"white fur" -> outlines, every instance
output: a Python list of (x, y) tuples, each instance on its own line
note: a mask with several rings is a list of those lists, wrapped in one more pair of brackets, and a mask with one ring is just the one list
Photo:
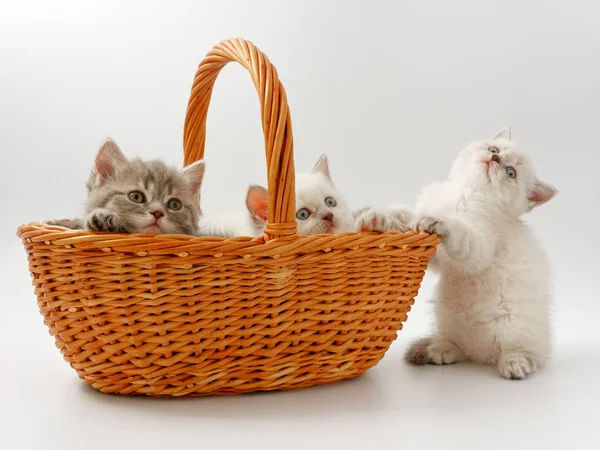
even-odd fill
[[(296, 213), (297, 231), (298, 235), (334, 234), (354, 231), (354, 217), (341, 193), (333, 184), (329, 169), (327, 156), (322, 154), (311, 172), (299, 173), (295, 176), (296, 192)], [(266, 204), (267, 190), (258, 186), (250, 186), (247, 198), (248, 217), (255, 234), (259, 235), (263, 232), (266, 222), (264, 215), (267, 211), (258, 211), (253, 208), (260, 208), (260, 204)], [(302, 216), (297, 213), (303, 209), (307, 216)], [(262, 195), (263, 201), (257, 201)], [(330, 203), (333, 199), (335, 204)]]
[(239, 236), (257, 237), (263, 234), (255, 229), (250, 218), (247, 214), (241, 213), (232, 213), (228, 214), (211, 214), (202, 216), (199, 221), (199, 236), (213, 236), (227, 238)]
[(402, 232), (409, 231), (412, 219), (412, 213), (409, 207), (400, 204), (382, 208), (367, 208), (359, 212), (356, 219), (354, 231), (358, 232), (363, 231), (371, 231), (382, 232), (390, 230)]
[[(300, 173), (296, 175), (296, 199), (297, 211), (305, 207), (312, 212), (310, 216), (307, 220), (301, 220), (297, 219), (298, 234), (303, 235), (310, 235), (328, 233), (334, 234), (354, 231), (354, 218), (343, 196), (327, 176), (318, 171), (307, 173)], [(329, 197), (333, 198), (337, 203), (335, 207), (326, 206), (325, 199)], [(333, 214), (333, 220), (331, 226), (329, 221), (323, 219), (323, 216), (329, 213)]]
[[(447, 364), (465, 360), (495, 365), (504, 378), (522, 379), (545, 364), (549, 354), (550, 338), (549, 307), (551, 298), (550, 271), (547, 258), (521, 217), (525, 212), (549, 200), (556, 192), (552, 187), (537, 180), (529, 157), (508, 137), (511, 132), (503, 131), (498, 139), (474, 143), (463, 150), (456, 159), (447, 181), (426, 186), (419, 198), (416, 209), (415, 229), (438, 233), (443, 239), (430, 265), (440, 273), (436, 302), (437, 332), (431, 337), (416, 342), (407, 352), (407, 360), (414, 363)], [(500, 162), (493, 162), (488, 147), (499, 148)], [(517, 179), (511, 179), (505, 170), (509, 165), (517, 170)]]

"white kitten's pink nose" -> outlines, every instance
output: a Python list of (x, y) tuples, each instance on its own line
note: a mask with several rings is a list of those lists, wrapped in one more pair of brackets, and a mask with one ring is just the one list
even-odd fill
[(324, 220), (331, 222), (333, 222), (333, 213), (329, 212), (325, 214), (321, 217)]
[(492, 154), (491, 161), (493, 161), (499, 163), (501, 162), (500, 157), (496, 154)]

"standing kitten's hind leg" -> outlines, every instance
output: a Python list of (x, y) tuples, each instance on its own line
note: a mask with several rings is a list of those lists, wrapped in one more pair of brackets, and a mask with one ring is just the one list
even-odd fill
[(412, 343), (405, 355), (405, 359), (408, 363), (416, 365), (423, 365), (428, 363), (428, 348), (431, 343), (432, 339), (430, 338), (422, 338)]
[(503, 377), (507, 379), (521, 380), (534, 373), (537, 369), (537, 364), (535, 360), (532, 356), (523, 352), (515, 351), (501, 355), (497, 366), (498, 370)]
[(423, 338), (413, 343), (405, 355), (405, 360), (410, 363), (415, 365), (432, 364), (441, 365), (452, 364), (464, 360), (464, 356), (458, 347), (449, 341), (439, 337), (433, 338)]

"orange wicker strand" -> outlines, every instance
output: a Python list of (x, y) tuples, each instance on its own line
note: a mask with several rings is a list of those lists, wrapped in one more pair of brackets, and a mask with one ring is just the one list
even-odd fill
[(199, 65), (193, 84), (185, 122), (184, 143), (185, 165), (204, 157), (207, 109), (216, 77), (227, 62), (236, 61), (249, 70), (260, 99), (268, 172), (269, 222), (264, 238), (240, 237), (229, 239), (175, 235), (117, 234), (70, 230), (41, 223), (22, 225), (18, 231), (28, 255), (29, 267), (40, 311), (65, 360), (75, 369), (82, 380), (102, 392), (154, 396), (203, 396), (298, 388), (356, 377), (377, 364), (401, 329), (440, 237), (423, 233), (351, 233), (336, 235), (300, 236), (296, 235), (292, 129), (285, 92), (269, 59), (248, 41), (236, 39), (219, 43)]

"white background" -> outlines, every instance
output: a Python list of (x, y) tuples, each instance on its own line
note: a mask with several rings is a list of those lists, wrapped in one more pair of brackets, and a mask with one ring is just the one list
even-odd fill
[[(599, 449), (600, 317), (598, 278), (598, 149), (600, 110), (600, 7), (593, 1), (305, 1), (165, 1), (39, 2), (3, 0), (0, 4), (0, 259), (0, 389), (0, 449), (53, 449), (296, 448)], [(334, 178), (352, 206), (414, 201), (421, 185), (444, 177), (454, 156), (465, 143), (490, 136), (505, 124), (513, 127), (513, 136), (532, 153), (540, 177), (559, 188), (559, 196), (528, 217), (555, 267), (555, 354), (548, 368), (524, 382), (504, 381), (493, 368), (466, 366), (411, 368), (401, 360), (409, 340), (426, 333), (432, 320), (430, 303), (435, 276), (429, 272), (409, 320), (383, 361), (361, 378), (335, 385), (288, 392), (221, 398), (162, 400), (102, 395), (83, 385), (61, 357), (39, 316), (22, 247), (14, 233), (19, 223), (80, 214), (85, 196), (84, 183), (101, 139), (112, 135), (126, 153), (181, 164), (183, 119), (192, 78), (200, 58), (222, 38), (247, 37), (268, 54), (287, 90), (294, 126), (297, 169), (308, 170), (322, 152), (328, 153)], [(248, 74), (231, 64), (220, 74), (208, 119), (207, 174), (202, 205), (207, 212), (241, 210), (247, 184), (266, 181), (258, 101)]]

